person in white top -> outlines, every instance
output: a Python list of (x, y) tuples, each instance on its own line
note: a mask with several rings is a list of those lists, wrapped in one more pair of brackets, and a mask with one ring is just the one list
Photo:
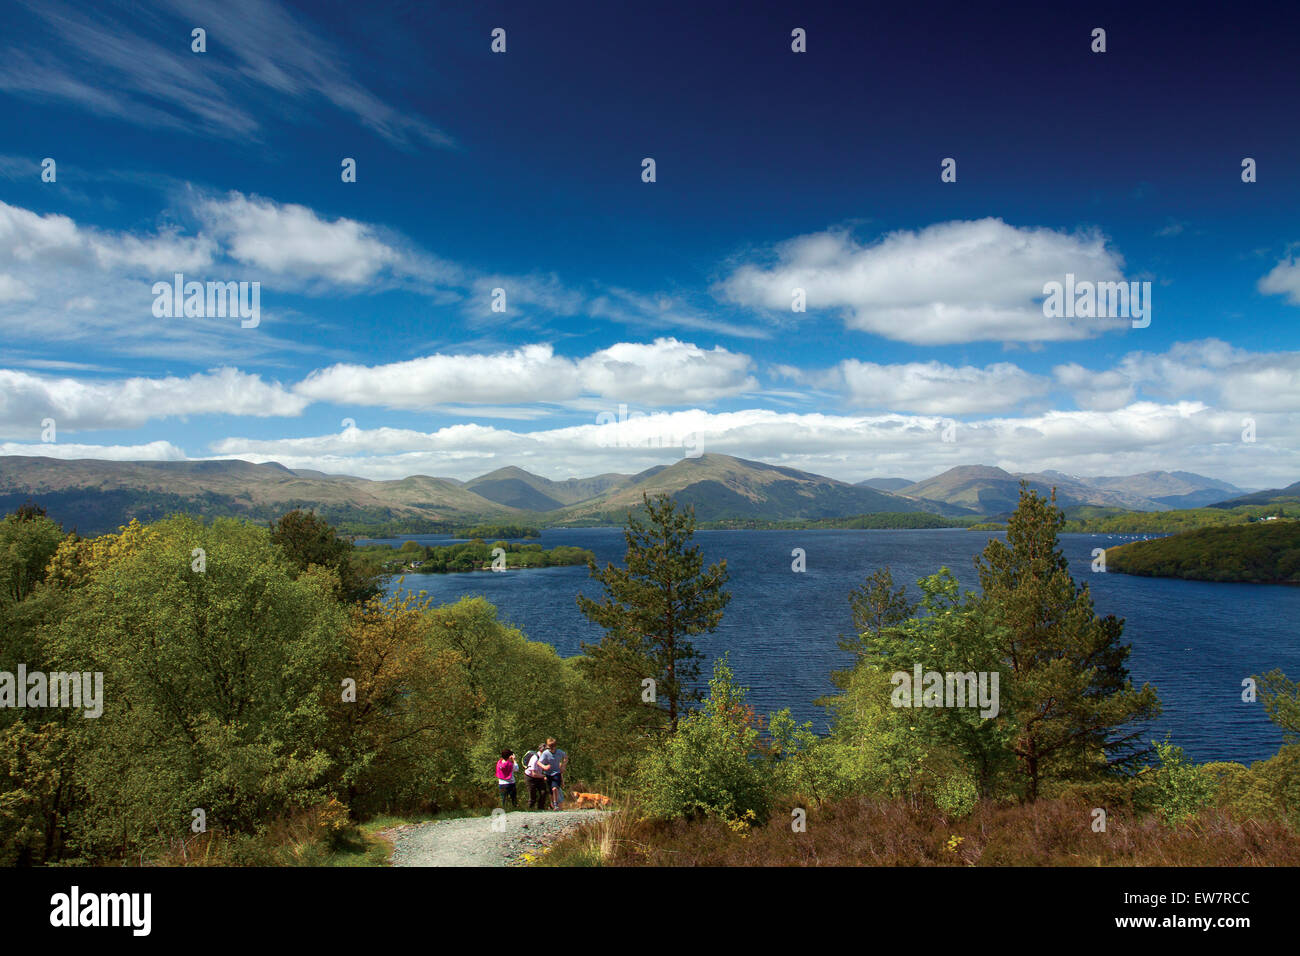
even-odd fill
[(540, 743), (536, 749), (527, 753), (525, 761), (525, 775), (528, 781), (529, 791), (529, 809), (545, 810), (549, 799), (549, 785), (545, 774), (539, 765), (544, 747)]

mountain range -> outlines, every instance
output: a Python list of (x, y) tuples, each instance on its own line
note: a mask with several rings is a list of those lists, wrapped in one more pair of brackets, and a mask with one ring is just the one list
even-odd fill
[(990, 466), (959, 466), (917, 483), (903, 478), (871, 479), (855, 484), (786, 467), (717, 454), (706, 454), (632, 474), (613, 473), (556, 481), (511, 466), (465, 481), (421, 475), (382, 481), (234, 460), (179, 462), (123, 462), (0, 455), (0, 509), (7, 511), (29, 499), (44, 506), (53, 518), (88, 535), (109, 531), (133, 517), (149, 521), (177, 511), (268, 520), (296, 507), (312, 508), (341, 527), (397, 523), (451, 526), (485, 521), (548, 525), (621, 523), (626, 511), (640, 503), (642, 494), (671, 494), (679, 503), (694, 506), (699, 520), (812, 520), (882, 512), (924, 512), (949, 517), (998, 516), (1015, 508), (1021, 479), (1045, 495), (1055, 487), (1059, 506), (1068, 509), (1082, 506), (1149, 511), (1217, 504), (1247, 493), (1231, 484), (1186, 472), (1154, 472), (1120, 477), (1082, 477), (1053, 472), (1015, 474)]

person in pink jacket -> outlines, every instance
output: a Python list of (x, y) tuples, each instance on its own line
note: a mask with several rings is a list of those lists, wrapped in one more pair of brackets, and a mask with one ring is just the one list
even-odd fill
[(496, 764), (496, 773), (501, 805), (504, 810), (508, 798), (513, 809), (517, 807), (517, 791), (514, 776), (517, 765), (513, 751), (504, 749), (501, 753), (501, 758)]

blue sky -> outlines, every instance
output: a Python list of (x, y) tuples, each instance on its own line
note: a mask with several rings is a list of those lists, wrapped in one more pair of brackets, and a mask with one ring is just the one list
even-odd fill
[[(9, 4), (0, 52), (0, 329), (0, 453), (96, 458), (242, 458), (386, 479), (419, 473), (465, 478), (511, 463), (554, 477), (640, 469), (700, 451), (725, 452), (854, 480), (890, 474), (920, 479), (958, 463), (1095, 475), (1184, 468), (1258, 489), (1300, 479), (1300, 259), (1300, 141), (1293, 115), (1300, 17), (1279, 4), (1242, 19), (1182, 6), (1136, 13), (1120, 5), (989, 11), (942, 5), (866, 11), (855, 4), (353, 4), (173, 3)], [(1042, 288), (1065, 277), (1151, 283), (1151, 323), (1045, 317)], [(180, 272), (187, 280), (260, 283), (260, 320), (154, 315), (154, 285)], [(940, 181), (943, 158), (956, 159), (957, 182)], [(1093, 28), (1106, 29), (1106, 53), (1091, 52)], [(1256, 160), (1257, 182), (1242, 182), (1242, 158)], [(339, 176), (344, 157), (357, 160), (356, 183)], [(806, 53), (791, 51), (793, 29), (806, 30)], [(206, 30), (206, 52), (192, 51), (192, 29)], [(505, 29), (505, 53), (491, 51), (493, 29)], [(793, 289), (804, 289), (807, 311), (792, 312)], [(655, 182), (642, 181), (644, 158), (655, 159)], [(504, 289), (505, 312), (492, 311), (493, 289)], [(42, 181), (44, 159), (55, 160), (56, 181)]]

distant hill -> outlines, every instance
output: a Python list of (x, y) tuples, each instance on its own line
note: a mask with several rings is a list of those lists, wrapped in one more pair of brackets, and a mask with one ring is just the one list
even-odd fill
[(447, 480), (418, 475), (395, 481), (377, 481), (310, 471), (293, 471), (277, 463), (258, 464), (235, 460), (184, 462), (120, 462), (96, 460), (67, 460), (44, 457), (0, 456), (0, 510), (7, 512), (30, 498), (45, 507), (52, 518), (84, 535), (111, 532), (134, 517), (147, 522), (181, 510), (205, 516), (228, 515), (267, 521), (297, 507), (312, 508), (336, 525), (423, 522), (433, 524), (517, 517), (520, 511), (491, 501)]
[(1222, 500), (1227, 496), (1244, 494), (1246, 490), (1226, 482), (1183, 471), (1153, 471), (1129, 476), (1077, 478), (1088, 487), (1115, 494), (1123, 494), (1145, 499), (1170, 508), (1190, 508), (1206, 506)]
[(551, 511), (596, 497), (615, 486), (627, 483), (633, 476), (618, 474), (605, 474), (589, 478), (571, 478), (564, 481), (554, 481), (510, 465), (470, 480), (464, 483), (464, 487), (478, 495), (505, 506), (536, 511)]
[(1217, 508), (1231, 508), (1243, 505), (1252, 505), (1295, 504), (1300, 503), (1300, 481), (1284, 488), (1264, 490), (1221, 501), (1214, 502), (1209, 506)]
[[(1019, 496), (1019, 478), (999, 468), (986, 466), (957, 466), (933, 477), (899, 489), (898, 493), (910, 497), (962, 507), (973, 513), (994, 515), (1015, 510)], [(1044, 493), (1050, 492), (1050, 485), (1039, 482), (1031, 482), (1031, 486)]]
[(1221, 499), (1223, 494), (1241, 490), (1227, 483), (1186, 472), (1150, 472), (1139, 475), (1114, 477), (1092, 477), (1074, 476), (1055, 471), (1036, 473), (1010, 473), (1000, 468), (985, 466), (958, 466), (934, 477), (897, 490), (898, 494), (970, 508), (982, 514), (995, 515), (1013, 511), (1018, 501), (1020, 480), (1025, 480), (1033, 490), (1046, 496), (1056, 488), (1058, 505), (1064, 509), (1088, 506), (1138, 511), (1160, 511), (1201, 506)]
[[(893, 513), (924, 513), (962, 519), (1005, 515), (1017, 506), (1021, 478), (1044, 496), (1057, 487), (1059, 505), (1066, 509), (1111, 509), (1098, 513), (1169, 511), (1176, 502), (1240, 491), (1232, 485), (1184, 472), (1152, 472), (1136, 476), (1091, 478), (1048, 472), (1020, 475), (990, 466), (959, 466), (918, 483), (899, 478), (869, 479), (856, 485), (792, 468), (718, 454), (708, 454), (630, 474), (607, 473), (588, 478), (548, 479), (512, 465), (464, 482), (421, 475), (388, 482), (236, 460), (177, 462), (123, 462), (0, 455), (0, 510), (9, 510), (32, 498), (61, 523), (86, 535), (110, 531), (132, 518), (149, 521), (177, 511), (268, 520), (296, 507), (311, 508), (343, 530), (391, 529), (385, 533), (437, 530), (472, 524), (582, 525), (619, 522), (649, 494), (667, 493), (680, 503), (694, 506), (700, 523), (812, 522)], [(1231, 499), (1223, 507), (1276, 497), (1300, 501), (1300, 483), (1289, 488)]]
[(724, 521), (736, 519), (782, 520), (827, 518), (868, 513), (926, 511), (933, 513), (963, 512), (937, 504), (914, 500), (790, 468), (716, 454), (707, 454), (644, 472), (594, 498), (562, 510), (554, 517), (566, 521), (595, 518), (619, 519), (627, 511), (641, 504), (643, 494), (670, 494), (678, 503), (693, 506), (699, 521)]
[(878, 490), (890, 492), (896, 492), (915, 483), (912, 480), (903, 478), (872, 478), (855, 483), (859, 486), (869, 487)]

